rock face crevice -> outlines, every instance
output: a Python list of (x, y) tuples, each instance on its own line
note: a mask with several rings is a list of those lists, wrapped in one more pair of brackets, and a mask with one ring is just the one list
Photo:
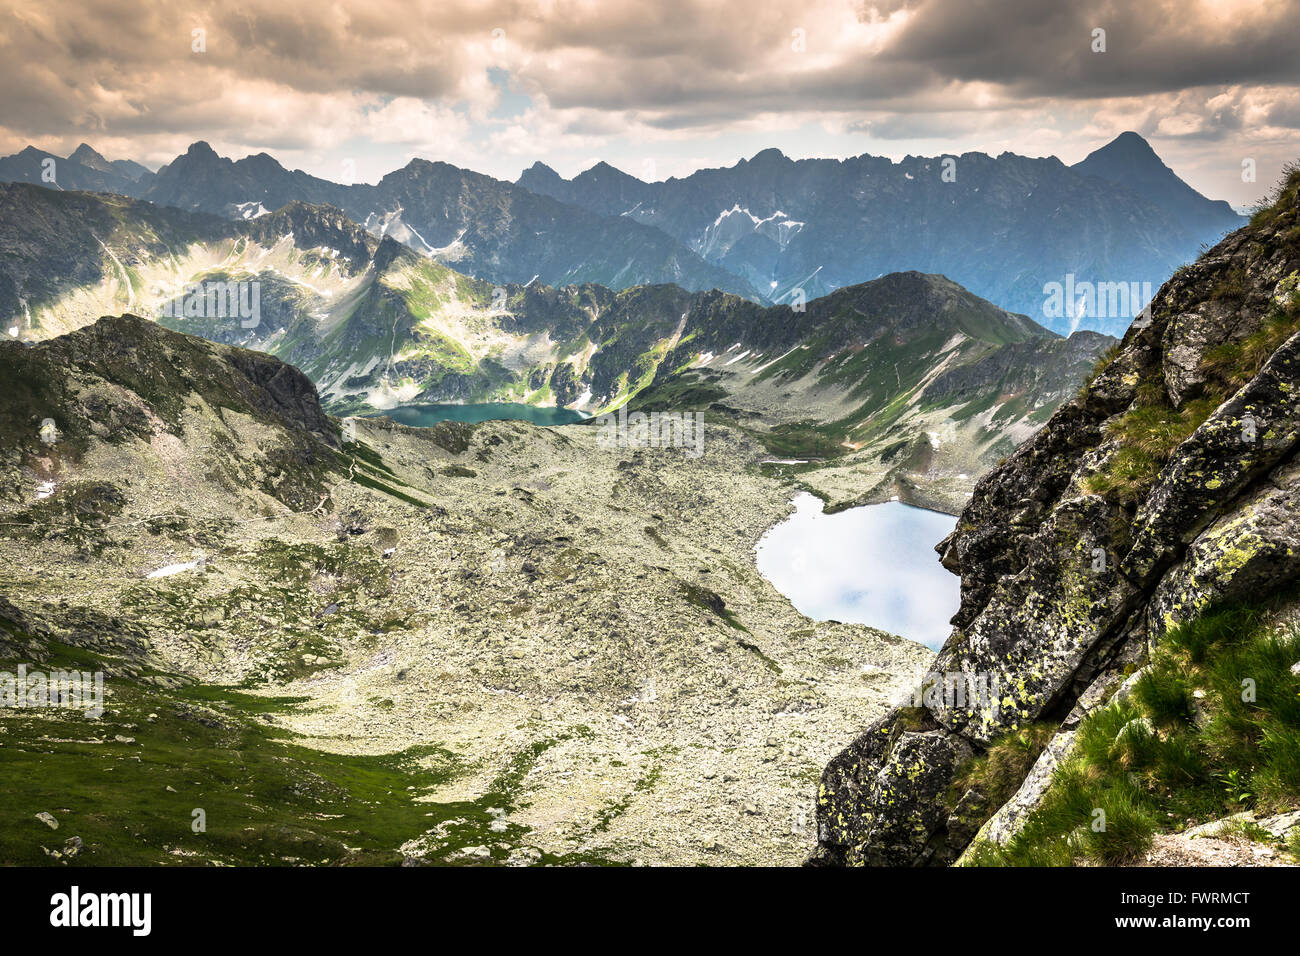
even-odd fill
[[(1271, 207), (1169, 280), (1091, 382), (1006, 460), (980, 480), (953, 533), (937, 547), (944, 565), (962, 576), (962, 601), (951, 634), (917, 696), (881, 718), (831, 761), (822, 776), (817, 799), (818, 841), (813, 864), (919, 865), (953, 863), (998, 806), (961, 774), (964, 766), (1002, 736), (1034, 722), (1060, 728), (1029, 775), (1045, 787), (1052, 768), (1067, 753), (1079, 720), (1114, 694), (1171, 624), (1192, 618), (1214, 603), (1262, 601), (1300, 575), (1300, 223), (1300, 176), (1292, 175)], [(1025, 802), (1027, 787), (997, 815), (993, 840), (1005, 841), (1033, 807)]]

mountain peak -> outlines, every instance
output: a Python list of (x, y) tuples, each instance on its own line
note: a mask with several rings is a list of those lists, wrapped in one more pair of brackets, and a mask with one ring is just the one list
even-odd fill
[(265, 152), (261, 152), (245, 157), (238, 161), (238, 165), (252, 171), (256, 174), (267, 175), (284, 169), (283, 165), (271, 155)]
[(751, 164), (769, 164), (787, 161), (787, 157), (777, 148), (773, 147), (769, 147), (755, 154), (748, 162)]
[(1134, 162), (1156, 163), (1163, 168), (1164, 164), (1146, 139), (1135, 131), (1125, 131), (1117, 136), (1109, 143), (1090, 154), (1084, 161), (1103, 156)]
[(1160, 158), (1145, 139), (1136, 132), (1126, 131), (1070, 168), (1080, 174), (1101, 179), (1136, 193), (1146, 200), (1162, 207), (1182, 221), (1217, 226), (1225, 230), (1239, 224), (1227, 203), (1210, 201), (1178, 177)]
[(200, 140), (191, 144), (183, 155), (190, 158), (197, 159), (219, 159), (220, 157), (212, 147), (206, 141)]
[(393, 262), (399, 259), (409, 261), (417, 257), (414, 252), (390, 236), (385, 235), (380, 241), (373, 256), (373, 264), (377, 273), (384, 273)]
[(613, 166), (605, 161), (601, 160), (575, 178), (575, 182), (595, 179), (625, 181), (640, 181), (633, 176)]
[(68, 156), (69, 161), (96, 168), (108, 165), (107, 160), (87, 143), (82, 142), (73, 153)]
[(567, 184), (557, 171), (540, 161), (535, 161), (532, 165), (522, 172), (516, 184), (521, 187), (542, 195), (553, 195), (557, 189), (563, 189)]

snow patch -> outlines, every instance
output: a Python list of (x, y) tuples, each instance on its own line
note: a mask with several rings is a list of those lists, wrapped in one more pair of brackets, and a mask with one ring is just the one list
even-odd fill
[(150, 572), (146, 576), (147, 579), (156, 579), (170, 576), (188, 571), (194, 570), (200, 567), (201, 562), (196, 560), (191, 562), (171, 564)]
[(243, 220), (250, 220), (258, 218), (265, 215), (269, 215), (270, 211), (259, 201), (255, 200), (232, 204), (233, 206), (236, 218)]

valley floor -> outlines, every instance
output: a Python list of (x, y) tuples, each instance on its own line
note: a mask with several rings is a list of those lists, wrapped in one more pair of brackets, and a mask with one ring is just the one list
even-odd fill
[[(788, 513), (793, 485), (761, 473), (761, 448), (732, 429), (710, 427), (703, 457), (695, 461), (674, 450), (598, 449), (593, 427), (539, 428), (515, 421), (414, 430), (382, 420), (358, 420), (351, 471), (316, 512), (292, 514), (245, 489), (219, 493), (200, 455), (163, 436), (149, 452), (101, 444), (48, 500), (59, 503), (77, 482), (108, 480), (124, 490), (128, 504), (109, 524), (73, 521), (62, 534), (13, 521), (48, 501), (11, 506), (0, 542), (0, 591), (16, 604), (12, 619), (47, 620), (82, 657), (96, 646), (67, 621), (77, 608), (141, 627), (149, 645), (110, 659), (105, 723), (62, 712), (0, 712), (0, 755), (21, 765), (32, 782), (0, 801), (0, 860), (34, 863), (78, 837), (77, 862), (215, 861), (599, 862), (667, 864), (797, 864), (814, 845), (813, 802), (821, 769), (836, 751), (912, 686), (934, 655), (924, 647), (865, 627), (805, 620), (755, 569), (753, 549), (762, 532)], [(208, 834), (190, 832), (191, 807), (222, 806)], [(271, 787), (261, 761), (288, 778)], [(35, 816), (44, 811), (59, 820), (57, 834)]]

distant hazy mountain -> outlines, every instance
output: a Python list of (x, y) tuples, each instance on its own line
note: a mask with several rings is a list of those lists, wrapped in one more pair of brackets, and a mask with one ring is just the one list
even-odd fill
[(761, 294), (745, 281), (702, 258), (661, 231), (625, 219), (604, 217), (495, 179), (445, 164), (418, 159), (384, 177), (378, 184), (341, 185), (297, 170), (287, 170), (265, 152), (236, 161), (221, 157), (207, 144), (200, 141), (159, 171), (148, 186), (135, 194), (156, 203), (238, 219), (256, 218), (294, 201), (338, 206), (377, 236), (390, 236), (424, 254), (489, 281), (525, 283), (534, 279), (547, 283), (596, 282), (617, 288), (668, 281), (693, 290), (716, 288), (759, 299)]
[(710, 261), (740, 275), (777, 301), (790, 301), (799, 289), (807, 299), (890, 272), (912, 270), (947, 275), (973, 292), (1064, 332), (1076, 327), (1122, 332), (1138, 307), (1119, 315), (1104, 305), (1055, 316), (1045, 311), (1047, 283), (1149, 283), (1152, 294), (1179, 264), (1194, 257), (1201, 245), (1242, 224), (1228, 203), (1210, 201), (1182, 182), (1136, 133), (1125, 133), (1072, 168), (1055, 158), (1031, 159), (1006, 152), (995, 158), (982, 153), (930, 158), (910, 156), (898, 163), (866, 155), (846, 160), (791, 160), (772, 148), (730, 168), (701, 170), (684, 178), (648, 184), (602, 163), (568, 181), (539, 162), (518, 179), (524, 187), (609, 216), (616, 215), (661, 228)]
[(260, 153), (235, 161), (220, 156), (204, 141), (193, 144), (172, 162), (161, 167), (144, 196), (155, 203), (233, 218), (247, 218), (273, 211), (295, 200), (316, 204), (326, 203), (338, 206), (343, 204), (348, 188), (310, 175), (300, 170), (289, 171), (267, 153)]
[(135, 196), (140, 195), (153, 175), (147, 168), (131, 161), (109, 162), (83, 142), (71, 156), (64, 158), (30, 146), (16, 154), (0, 159), (0, 182), (26, 182), (61, 190), (86, 190)]
[(1157, 155), (1147, 141), (1135, 132), (1125, 132), (1072, 167), (1074, 172), (1104, 180), (1158, 206), (1178, 222), (1194, 230), (1215, 234), (1223, 233), (1225, 222), (1231, 229), (1241, 224), (1240, 218), (1227, 201), (1210, 201), (1179, 178)]
[[(109, 162), (85, 144), (65, 160), (32, 148), (0, 161), (0, 179), (131, 195), (162, 205), (234, 219), (255, 219), (295, 201), (335, 205), (377, 237), (390, 237), (459, 271), (497, 283), (596, 283), (615, 289), (670, 282), (695, 291), (717, 288), (758, 301), (798, 302), (893, 272), (910, 271), (947, 275), (975, 293), (1065, 334), (1079, 327), (1122, 333), (1145, 299), (1180, 265), (1243, 220), (1225, 203), (1208, 200), (1181, 181), (1136, 133), (1126, 133), (1071, 168), (1056, 159), (970, 153), (955, 157), (792, 161), (772, 148), (730, 168), (701, 170), (683, 179), (647, 184), (602, 162), (569, 181), (538, 162), (514, 185), (453, 166), (417, 159), (373, 184), (338, 184), (282, 165), (265, 152), (233, 162), (200, 141), (155, 174), (130, 161)], [(54, 159), (55, 184), (41, 179), (46, 159)]]
[(146, 183), (154, 174), (144, 165), (131, 160), (119, 160), (109, 161), (87, 144), (83, 143), (68, 157), (70, 161), (86, 167), (122, 176), (137, 183)]

